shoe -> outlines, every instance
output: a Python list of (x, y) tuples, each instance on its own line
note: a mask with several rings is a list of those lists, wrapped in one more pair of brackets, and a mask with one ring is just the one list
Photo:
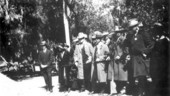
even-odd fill
[(94, 91), (92, 91), (87, 94), (91, 95), (94, 94)]
[(53, 90), (53, 89), (49, 89), (49, 90), (52, 94)]
[(126, 92), (126, 87), (124, 87), (120, 92), (121, 94), (125, 94)]
[(82, 88), (78, 91), (83, 92), (85, 91), (85, 88)]

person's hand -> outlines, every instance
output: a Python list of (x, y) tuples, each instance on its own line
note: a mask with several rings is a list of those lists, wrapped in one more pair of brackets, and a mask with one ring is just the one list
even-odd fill
[(146, 57), (147, 55), (143, 53), (143, 55), (142, 53), (143, 57), (147, 58)]
[(127, 55), (126, 57), (126, 61), (127, 59), (129, 62), (130, 58), (130, 55)]
[(86, 62), (87, 65), (89, 63), (92, 62), (92, 57), (90, 56)]
[(116, 59), (120, 59), (120, 56), (116, 56), (115, 60)]
[(90, 60), (88, 60), (87, 59), (86, 64), (90, 63)]
[(97, 62), (101, 60), (99, 59), (98, 57), (96, 60)]
[(110, 60), (110, 56), (109, 55), (106, 59), (106, 61), (109, 61)]
[(75, 65), (78, 66), (78, 62), (75, 62)]

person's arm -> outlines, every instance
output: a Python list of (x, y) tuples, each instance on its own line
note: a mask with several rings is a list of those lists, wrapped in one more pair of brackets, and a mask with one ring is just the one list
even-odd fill
[(78, 64), (78, 56), (77, 58), (78, 54), (78, 53), (77, 49), (78, 51), (78, 46), (75, 46), (75, 49), (73, 55), (74, 60), (76, 67)]
[(48, 60), (47, 65), (51, 65), (53, 61), (53, 52), (51, 51), (49, 51), (49, 62)]
[(144, 32), (142, 36), (143, 36), (144, 44), (145, 42), (146, 47), (142, 52), (142, 54), (147, 56), (152, 50), (154, 46), (154, 42), (151, 38), (150, 34), (148, 32)]
[(85, 53), (87, 57), (87, 61), (86, 62), (85, 60), (86, 64), (92, 62), (92, 48), (91, 50), (92, 47), (89, 43), (88, 45), (84, 45), (84, 47)]
[(41, 53), (39, 51), (38, 58), (38, 64), (42, 65), (40, 64), (42, 64), (41, 59)]
[(106, 60), (109, 56), (109, 50), (108, 46), (103, 44), (101, 50), (102, 53), (103, 51), (103, 54), (101, 54), (97, 57), (96, 61), (100, 61), (98, 62), (102, 61), (106, 61)]

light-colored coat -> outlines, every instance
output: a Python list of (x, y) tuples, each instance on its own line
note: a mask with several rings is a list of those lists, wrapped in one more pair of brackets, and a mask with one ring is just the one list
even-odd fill
[(109, 55), (108, 56), (109, 52), (109, 49), (107, 45), (101, 42), (99, 42), (99, 43), (95, 48), (94, 59), (94, 61), (95, 59), (94, 64), (96, 64), (97, 70), (97, 80), (100, 82), (106, 82), (107, 80), (106, 64), (106, 62), (107, 64), (106, 59)]
[(77, 62), (78, 73), (77, 74), (77, 78), (80, 79), (84, 79), (84, 73), (83, 66), (83, 62), (82, 51), (83, 45), (81, 44), (77, 44), (75, 47), (74, 56), (74, 60), (76, 64)]
[(83, 42), (82, 52), (83, 60), (83, 64), (86, 64), (86, 61), (89, 61), (89, 63), (92, 63), (92, 59), (94, 50), (92, 45), (90, 45), (92, 44), (86, 41)]

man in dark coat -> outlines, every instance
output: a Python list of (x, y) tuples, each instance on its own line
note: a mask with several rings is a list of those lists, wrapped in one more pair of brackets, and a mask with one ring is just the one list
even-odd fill
[(151, 57), (151, 61), (150, 70), (152, 81), (152, 94), (150, 95), (155, 96), (169, 96), (168, 93), (168, 87), (169, 87), (168, 83), (169, 83), (168, 79), (169, 57), (169, 42), (167, 37), (169, 36), (163, 32), (167, 32), (169, 30), (165, 30), (166, 28), (162, 25), (156, 25), (156, 23), (153, 29), (153, 32), (156, 34), (152, 34), (156, 37), (155, 40), (155, 45), (152, 51)]
[(53, 67), (51, 66), (52, 64), (53, 56), (53, 52), (47, 49), (47, 46), (45, 41), (44, 41), (41, 43), (42, 51), (39, 52), (38, 59), (39, 63), (41, 67), (42, 73), (44, 77), (46, 85), (46, 87), (47, 91), (53, 92), (51, 91), (53, 91), (52, 88), (52, 77), (51, 72)]
[(67, 91), (69, 87), (68, 85), (69, 81), (69, 66), (70, 54), (68, 50), (69, 46), (67, 45), (62, 46), (64, 47), (60, 47), (62, 48), (61, 57), (61, 61), (59, 63), (59, 79), (60, 87), (60, 91)]
[(136, 20), (138, 19), (131, 19), (129, 23), (130, 30), (128, 35), (129, 42), (125, 42), (129, 45), (129, 50), (131, 58), (131, 66), (132, 72), (129, 72), (133, 74), (129, 74), (133, 79), (130, 81), (128, 82), (136, 83), (138, 87), (137, 95), (138, 95), (142, 96), (146, 94), (146, 90), (147, 76), (149, 76), (148, 68), (148, 64), (149, 64), (147, 61), (148, 54), (150, 53), (152, 48), (153, 48), (154, 44), (151, 39), (149, 34), (148, 33), (144, 31), (140, 31), (139, 28), (142, 23), (140, 23)]

